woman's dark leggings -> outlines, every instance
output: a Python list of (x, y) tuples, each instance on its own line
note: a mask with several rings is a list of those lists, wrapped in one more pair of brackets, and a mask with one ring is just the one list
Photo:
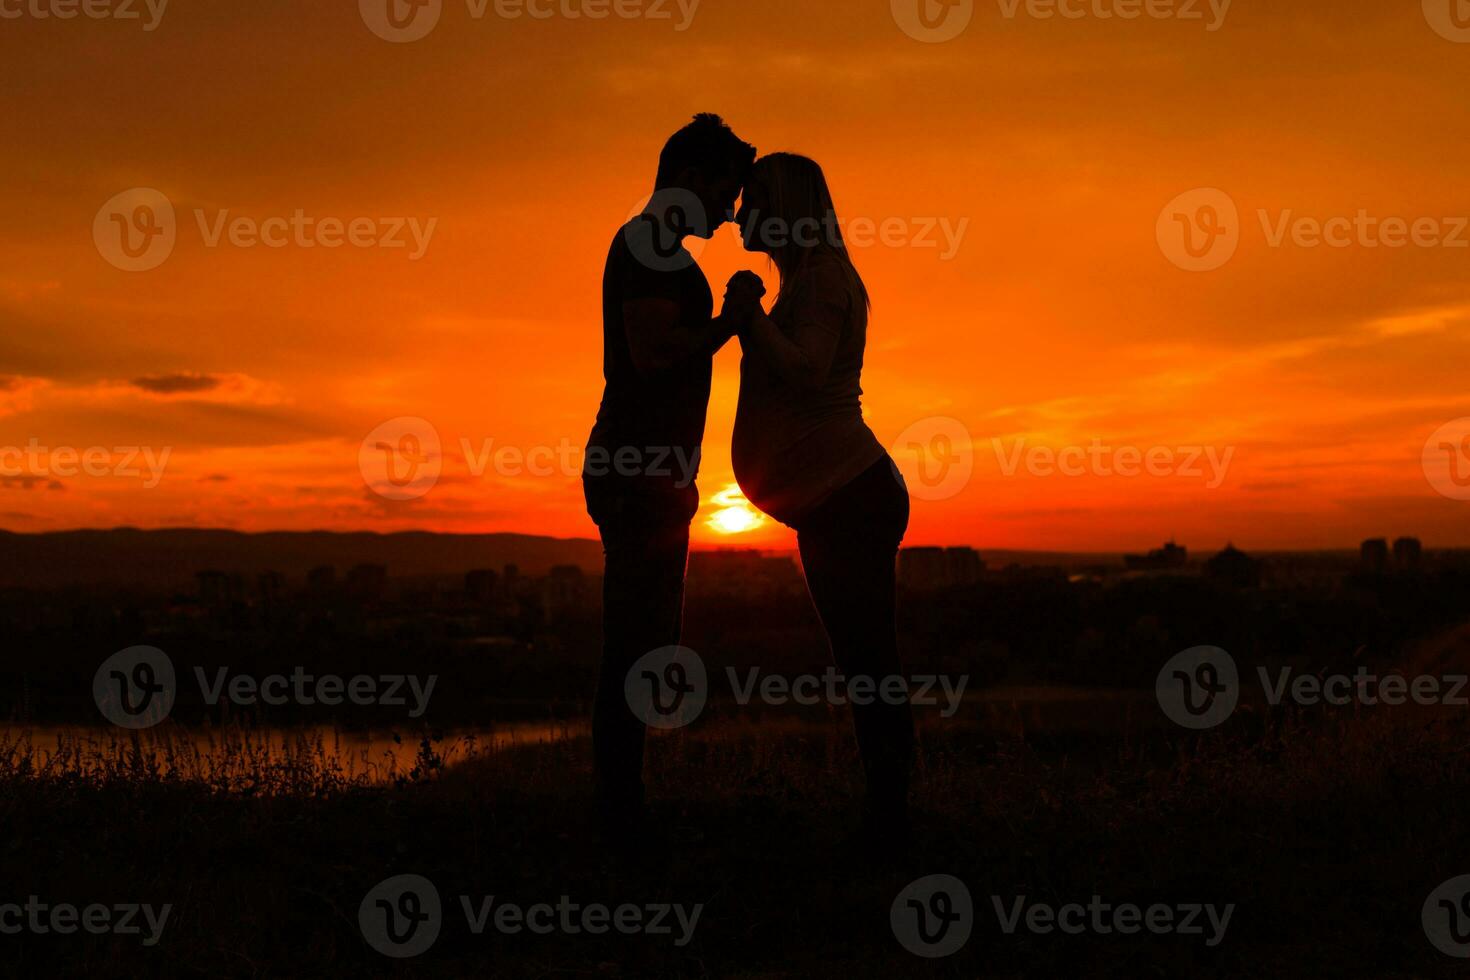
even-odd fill
[[(879, 693), (884, 677), (902, 675), (897, 646), (895, 604), (896, 556), (910, 517), (907, 489), (891, 459), (886, 456), (833, 495), (797, 525), (799, 549), (809, 591), (827, 633), (837, 667), (850, 685), (856, 677), (871, 678), (871, 690)], [(898, 704), (874, 695), (867, 704), (852, 706), (855, 729), (866, 773), (869, 816), (885, 824), (905, 822), (914, 736), (911, 710), (906, 695)]]

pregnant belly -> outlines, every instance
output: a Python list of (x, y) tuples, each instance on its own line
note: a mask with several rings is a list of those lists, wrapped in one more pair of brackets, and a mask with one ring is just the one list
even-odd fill
[(790, 430), (782, 431), (759, 426), (756, 420), (748, 417), (743, 424), (738, 418), (732, 444), (732, 462), (736, 479), (746, 497), (758, 508), (788, 524), (880, 458), (884, 450), (861, 419), (832, 419), (806, 429), (794, 440)]

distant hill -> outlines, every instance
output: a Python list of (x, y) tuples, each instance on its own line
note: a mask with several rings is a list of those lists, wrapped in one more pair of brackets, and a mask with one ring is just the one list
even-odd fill
[(516, 564), (524, 574), (543, 575), (554, 565), (577, 565), (589, 572), (601, 572), (602, 558), (599, 542), (586, 539), (561, 539), (515, 534), (456, 535), (421, 532), (393, 533), (273, 532), (253, 534), (224, 530), (196, 529), (145, 530), (123, 528), (30, 534), (0, 533), (0, 587), (19, 586), (50, 587), (73, 585), (130, 585), (145, 589), (191, 588), (195, 573), (206, 569), (253, 574), (271, 569), (299, 581), (313, 568), (329, 564), (341, 571), (362, 563), (386, 565), (390, 577), (460, 575), (469, 570)]

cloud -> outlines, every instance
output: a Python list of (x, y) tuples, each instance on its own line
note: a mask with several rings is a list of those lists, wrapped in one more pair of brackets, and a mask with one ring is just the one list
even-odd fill
[(154, 402), (267, 406), (288, 405), (289, 400), (281, 384), (237, 372), (215, 374), (189, 371), (175, 373), (143, 375), (128, 381), (105, 380), (69, 389), (69, 393), (83, 399), (110, 401), (141, 398)]
[(17, 476), (0, 476), (0, 489), (19, 489), (25, 491), (33, 490), (39, 486), (47, 490), (60, 491), (65, 489), (64, 485), (54, 479), (38, 475), (19, 475)]
[(16, 376), (0, 376), (0, 417), (30, 411), (33, 406), (35, 393), (49, 384), (47, 379)]
[(181, 394), (192, 394), (214, 390), (220, 387), (221, 381), (220, 377), (193, 373), (177, 374), (145, 377), (134, 379), (131, 384), (147, 392), (166, 395)]

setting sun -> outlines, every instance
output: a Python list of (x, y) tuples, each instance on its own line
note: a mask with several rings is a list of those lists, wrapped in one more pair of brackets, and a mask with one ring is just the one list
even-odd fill
[(756, 510), (749, 502), (736, 484), (730, 484), (712, 497), (711, 501), (718, 509), (706, 520), (706, 525), (719, 534), (733, 535), (747, 532), (762, 526), (767, 522), (767, 518)]

